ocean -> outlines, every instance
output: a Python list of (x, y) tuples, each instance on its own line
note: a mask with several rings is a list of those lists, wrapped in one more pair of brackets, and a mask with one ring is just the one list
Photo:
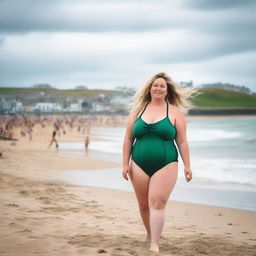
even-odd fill
[[(193, 174), (193, 180), (187, 184), (184, 177), (182, 160), (179, 155), (179, 165), (178, 180), (170, 199), (180, 201), (235, 208), (256, 211), (256, 117), (213, 117), (195, 117), (187, 120), (187, 136), (189, 145), (191, 161), (191, 167)], [(91, 134), (91, 139), (89, 157), (115, 161), (121, 163), (122, 155), (122, 144), (125, 131), (125, 127), (93, 127)], [(82, 185), (86, 185), (102, 187), (132, 191), (131, 185), (121, 178), (121, 170), (115, 169), (103, 169), (105, 170), (83, 171), (65, 171), (61, 182)], [(76, 143), (68, 142), (66, 143), (60, 143), (60, 153), (79, 157), (84, 156), (84, 143)]]

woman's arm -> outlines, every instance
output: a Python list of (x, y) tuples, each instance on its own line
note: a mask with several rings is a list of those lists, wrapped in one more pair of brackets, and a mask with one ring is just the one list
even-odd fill
[(133, 123), (134, 123), (136, 118), (132, 115), (130, 114), (128, 118), (128, 120), (125, 134), (123, 144), (123, 176), (127, 181), (128, 179), (128, 175), (130, 170), (129, 165), (129, 164), (134, 138), (132, 134), (132, 129)]
[(184, 164), (184, 171), (186, 180), (189, 181), (192, 179), (192, 172), (190, 169), (190, 159), (189, 148), (187, 140), (186, 132), (187, 128), (186, 121), (184, 114), (177, 108), (176, 107), (175, 116), (175, 126), (177, 131), (177, 135), (175, 141), (177, 145), (182, 159)]

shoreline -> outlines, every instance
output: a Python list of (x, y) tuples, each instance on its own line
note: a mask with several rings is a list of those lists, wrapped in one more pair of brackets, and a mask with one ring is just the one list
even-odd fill
[[(256, 206), (253, 199), (256, 195), (255, 187), (249, 187), (243, 184), (234, 184), (232, 183), (211, 181), (210, 183), (205, 184), (205, 180), (193, 182), (189, 185), (184, 181), (184, 177), (182, 175), (178, 177), (177, 182), (170, 198), (170, 200), (187, 203), (191, 203), (209, 206), (222, 207), (234, 209), (239, 209), (251, 211), (256, 213)], [(133, 192), (132, 184), (128, 181), (122, 180), (121, 173), (121, 166), (117, 168), (106, 168), (94, 170), (83, 169), (75, 170), (59, 170), (61, 176), (53, 181), (61, 184), (76, 185), (80, 186), (113, 189), (121, 191)], [(101, 176), (101, 180), (97, 179)], [(224, 192), (225, 197), (222, 196)], [(190, 195), (188, 199), (187, 195)]]

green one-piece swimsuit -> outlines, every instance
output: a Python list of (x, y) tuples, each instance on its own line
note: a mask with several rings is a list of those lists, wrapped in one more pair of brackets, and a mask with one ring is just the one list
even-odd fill
[(147, 107), (147, 104), (143, 111), (133, 125), (132, 129), (132, 133), (135, 139), (133, 146), (132, 153), (132, 160), (150, 177), (156, 172), (160, 169), (172, 162), (178, 162), (178, 152), (174, 142), (177, 133), (176, 129), (172, 124), (169, 119), (168, 114), (168, 102), (167, 105), (167, 114), (165, 118), (157, 122), (151, 124), (146, 122), (142, 119), (142, 115)]

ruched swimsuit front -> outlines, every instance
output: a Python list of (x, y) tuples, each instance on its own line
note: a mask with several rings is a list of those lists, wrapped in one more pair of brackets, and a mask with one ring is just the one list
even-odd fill
[(142, 115), (147, 107), (147, 104), (143, 111), (133, 125), (132, 129), (132, 133), (135, 139), (132, 150), (132, 160), (150, 177), (156, 172), (160, 169), (172, 162), (178, 162), (178, 152), (174, 142), (177, 133), (176, 129), (172, 124), (169, 119), (168, 114), (168, 102), (167, 105), (167, 114), (165, 118), (157, 122), (151, 124), (147, 123), (142, 119)]

